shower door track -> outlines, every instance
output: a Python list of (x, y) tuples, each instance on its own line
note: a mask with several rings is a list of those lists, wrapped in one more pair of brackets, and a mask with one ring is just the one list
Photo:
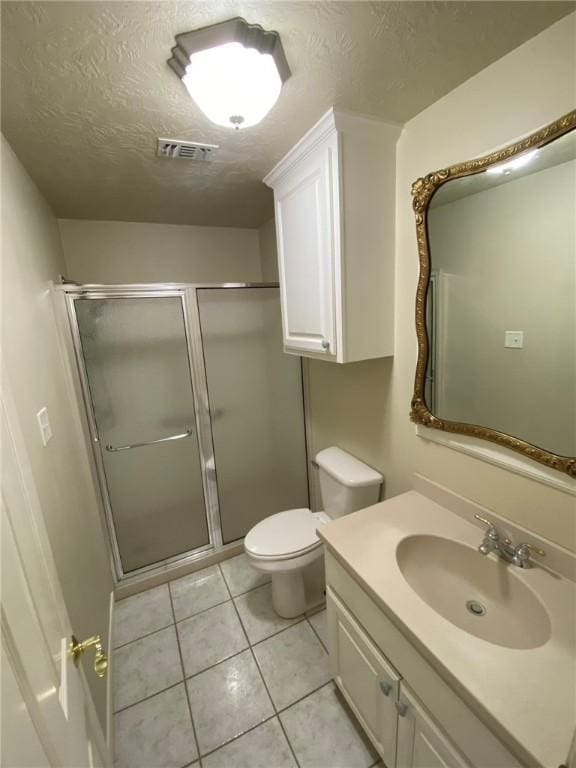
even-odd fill
[[(97, 284), (78, 285), (69, 283), (53, 287), (65, 293), (68, 320), (96, 471), (117, 583), (125, 583), (129, 580), (167, 570), (171, 566), (185, 566), (216, 552), (232, 546), (223, 544), (216, 478), (216, 471), (209, 400), (203, 350), (197, 293), (198, 289), (247, 288), (278, 288), (280, 284), (273, 282), (255, 283), (167, 283), (111, 285)], [(157, 298), (176, 297), (181, 299), (188, 359), (192, 388), (205, 508), (210, 543), (197, 548), (127, 572), (123, 569), (117, 540), (109, 491), (105, 473), (102, 451), (82, 347), (79, 328), (74, 303), (76, 299)]]

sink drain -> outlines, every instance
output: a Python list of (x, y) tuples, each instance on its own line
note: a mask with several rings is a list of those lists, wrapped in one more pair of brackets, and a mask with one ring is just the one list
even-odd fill
[(482, 616), (486, 614), (486, 610), (485, 606), (478, 602), (479, 601), (470, 600), (466, 602), (466, 608), (472, 615), (477, 616)]

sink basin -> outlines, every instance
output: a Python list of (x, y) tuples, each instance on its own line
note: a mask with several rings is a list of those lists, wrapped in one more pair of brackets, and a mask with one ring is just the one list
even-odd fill
[(432, 535), (411, 535), (401, 540), (396, 551), (397, 562), (404, 577), (410, 586), (429, 607), (461, 629), (486, 641), (502, 646), (518, 649), (536, 648), (547, 642), (551, 633), (550, 619), (544, 606), (532, 591), (514, 572), (515, 567), (501, 560), (483, 556), (474, 549), (456, 541)]

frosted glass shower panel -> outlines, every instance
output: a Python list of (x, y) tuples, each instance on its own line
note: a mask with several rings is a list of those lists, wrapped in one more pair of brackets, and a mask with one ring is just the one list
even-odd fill
[[(190, 551), (209, 543), (196, 430), (194, 406), (181, 296), (91, 299), (76, 299), (75, 306), (86, 369), (104, 464), (104, 468), (122, 567), (125, 573)], [(187, 433), (186, 437), (160, 442), (152, 442)]]
[(308, 496), (301, 365), (300, 358), (283, 353), (278, 288), (250, 288), (201, 289), (197, 290), (211, 417), (223, 541), (227, 543), (244, 537), (253, 525), (268, 516), (284, 509), (309, 506)]

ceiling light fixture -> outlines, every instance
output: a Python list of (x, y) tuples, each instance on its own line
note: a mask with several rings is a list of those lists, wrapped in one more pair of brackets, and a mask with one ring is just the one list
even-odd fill
[(276, 103), (283, 83), (291, 74), (278, 32), (264, 30), (261, 26), (248, 24), (244, 19), (236, 18), (227, 21), (175, 36), (176, 44), (167, 63), (182, 80), (190, 95), (205, 115), (215, 124), (236, 129), (252, 126), (260, 122)]

